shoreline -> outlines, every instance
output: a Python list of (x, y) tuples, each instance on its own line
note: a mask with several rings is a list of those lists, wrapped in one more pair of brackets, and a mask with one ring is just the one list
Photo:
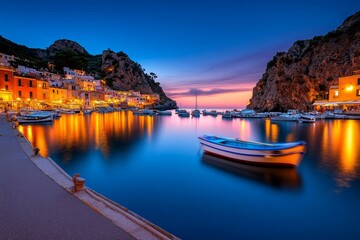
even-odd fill
[(34, 148), (28, 139), (27, 140), (18, 129), (13, 127), (11, 122), (9, 122), (8, 127), (13, 128), (14, 133), (21, 148), (34, 165), (59, 186), (77, 198), (92, 209), (93, 211), (111, 221), (115, 225), (128, 233), (136, 239), (180, 239), (165, 230), (117, 203), (108, 198), (85, 186), (84, 189), (77, 192), (73, 192), (73, 182), (71, 177), (50, 158), (43, 157), (39, 154), (35, 156), (33, 150)]

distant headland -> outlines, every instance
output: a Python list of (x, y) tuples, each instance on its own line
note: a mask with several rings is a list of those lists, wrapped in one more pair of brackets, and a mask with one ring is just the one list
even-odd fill
[(341, 26), (334, 30), (323, 36), (317, 36), (309, 40), (303, 40), (295, 42), (288, 52), (278, 52), (268, 64), (265, 72), (254, 88), (252, 97), (247, 108), (259, 111), (285, 111), (289, 109), (309, 110), (312, 109), (312, 105), (316, 100), (325, 99), (328, 94), (330, 86), (338, 84), (338, 78), (351, 75), (355, 71), (360, 69), (360, 11), (345, 20)]

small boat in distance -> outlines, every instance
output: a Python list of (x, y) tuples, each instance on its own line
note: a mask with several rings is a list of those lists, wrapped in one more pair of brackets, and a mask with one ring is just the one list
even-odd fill
[(303, 141), (284, 143), (266, 143), (251, 141), (244, 141), (239, 139), (219, 137), (210, 135), (202, 135), (199, 139), (203, 149), (207, 153), (237, 161), (250, 163), (270, 165), (282, 165), (295, 167), (299, 165), (305, 151), (305, 147), (306, 143)]
[(301, 115), (296, 111), (298, 110), (288, 110), (288, 112), (284, 114), (281, 114), (277, 116), (272, 116), (270, 117), (271, 121), (298, 121)]
[(194, 109), (191, 113), (192, 117), (200, 117), (200, 110), (198, 110), (197, 105), (197, 90), (196, 92), (196, 96), (195, 111)]
[(85, 108), (81, 110), (84, 115), (87, 115), (92, 113), (93, 111), (94, 110), (89, 108)]
[(181, 117), (190, 117), (190, 113), (186, 110), (184, 109), (180, 109), (182, 110), (178, 110), (178, 116)]
[(313, 116), (309, 114), (302, 114), (298, 120), (299, 122), (308, 123), (314, 123), (316, 122), (316, 118)]
[(158, 110), (155, 112), (159, 115), (171, 116), (172, 114), (172, 112), (167, 110), (162, 110), (164, 111), (160, 110)]

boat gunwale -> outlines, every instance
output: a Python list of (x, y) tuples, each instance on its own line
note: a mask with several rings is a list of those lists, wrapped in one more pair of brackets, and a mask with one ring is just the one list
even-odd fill
[(215, 149), (221, 151), (233, 154), (245, 156), (250, 156), (266, 158), (267, 157), (274, 157), (274, 158), (283, 156), (299, 154), (303, 154), (306, 152), (304, 151), (292, 152), (282, 153), (278, 153), (260, 154), (256, 154), (242, 153), (230, 151), (223, 149), (218, 148), (208, 145), (204, 143), (200, 143), (203, 145), (207, 146), (207, 147)]
[[(261, 147), (255, 148), (249, 148), (238, 146), (234, 146), (223, 144), (219, 142), (212, 141), (208, 139), (205, 138), (208, 137), (214, 137), (220, 139), (222, 139), (228, 141), (235, 141), (233, 142), (239, 141), (246, 142), (248, 141), (244, 141), (236, 139), (218, 137), (210, 135), (205, 135), (198, 137), (201, 140), (214, 144), (221, 146), (237, 149), (251, 150), (264, 151), (268, 151), (285, 150), (293, 148), (300, 146), (305, 146), (306, 142), (304, 141), (300, 141), (288, 143), (280, 143), (281, 145), (275, 144), (269, 148), (259, 148)], [(268, 143), (264, 143), (258, 142), (260, 143), (253, 142), (254, 145), (259, 145), (263, 144), (263, 146), (268, 146), (274, 144)], [(247, 142), (250, 143), (252, 143), (251, 142)]]

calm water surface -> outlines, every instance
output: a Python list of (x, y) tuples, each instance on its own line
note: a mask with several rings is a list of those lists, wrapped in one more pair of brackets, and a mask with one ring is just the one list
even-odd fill
[[(352, 120), (338, 120), (320, 121), (315, 124), (302, 124), (290, 122), (271, 123), (269, 119), (244, 119), (224, 120), (220, 117), (202, 116), (198, 118), (181, 118), (174, 114), (170, 116), (133, 116), (131, 112), (84, 115), (64, 115), (52, 124), (20, 126), (19, 128), (34, 146), (39, 147), (43, 156), (49, 156), (69, 174), (80, 173), (86, 180), (86, 184), (90, 187), (183, 239), (302, 239), (306, 238), (341, 239), (360, 239), (359, 221), (360, 217), (360, 121)], [(302, 140), (307, 142), (307, 151), (300, 166), (296, 169), (263, 168), (229, 162), (202, 153), (197, 137), (203, 134), (210, 134), (270, 142), (280, 142)]]

